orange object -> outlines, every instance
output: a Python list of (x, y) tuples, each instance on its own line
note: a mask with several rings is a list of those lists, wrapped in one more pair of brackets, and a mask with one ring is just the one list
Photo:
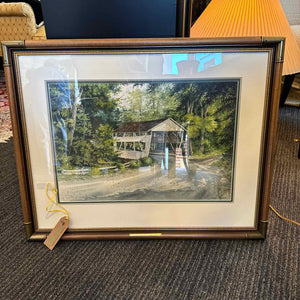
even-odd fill
[(213, 0), (208, 6), (191, 28), (191, 37), (237, 37), (260, 36), (277, 36), (286, 37), (285, 52), (283, 68), (283, 75), (294, 74), (300, 72), (300, 50), (293, 35), (279, 0)]

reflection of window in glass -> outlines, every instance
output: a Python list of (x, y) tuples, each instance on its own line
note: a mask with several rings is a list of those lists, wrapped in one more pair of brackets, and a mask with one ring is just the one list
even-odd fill
[(206, 69), (210, 67), (215, 65), (215, 58), (211, 59), (210, 60), (205, 62), (203, 66), (204, 66), (204, 69)]
[(216, 66), (222, 63), (222, 53), (197, 53), (196, 56), (196, 60), (198, 60), (200, 64), (199, 63), (198, 72), (200, 72), (208, 68)]

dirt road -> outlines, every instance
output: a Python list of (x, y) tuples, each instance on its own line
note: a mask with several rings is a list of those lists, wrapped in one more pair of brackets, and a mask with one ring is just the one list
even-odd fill
[(112, 174), (108, 174), (95, 177), (84, 176), (66, 180), (59, 180), (59, 198), (61, 202), (66, 202), (70, 201), (74, 202), (123, 201), (205, 201), (215, 201), (222, 200), (220, 196), (220, 170), (207, 164), (190, 161), (189, 168), (189, 173), (185, 168), (176, 169), (174, 162), (169, 164), (170, 168), (166, 170), (159, 164), (149, 167), (142, 167), (135, 169), (128, 169)]

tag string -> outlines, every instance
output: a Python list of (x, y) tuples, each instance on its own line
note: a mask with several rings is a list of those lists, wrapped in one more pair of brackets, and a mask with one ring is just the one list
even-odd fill
[[(46, 188), (46, 194), (49, 201), (46, 207), (46, 211), (50, 213), (59, 212), (61, 212), (67, 215), (66, 219), (69, 219), (69, 213), (67, 209), (58, 203), (55, 199), (57, 195), (57, 191), (55, 188), (51, 188), (51, 184), (49, 183), (47, 183)], [(50, 203), (54, 204), (60, 208), (62, 209), (57, 209), (49, 210), (49, 206), (52, 204)], [(53, 194), (53, 195), (51, 198), (48, 191), (51, 190)]]
[[(67, 209), (58, 203), (55, 199), (57, 195), (57, 190), (54, 188), (51, 189), (51, 184), (49, 183), (47, 183), (46, 188), (46, 194), (49, 201), (46, 207), (46, 211), (50, 212), (48, 213), (61, 212), (67, 215), (66, 219), (69, 219), (69, 213)], [(299, 226), (300, 224), (300, 223), (285, 217), (281, 215), (270, 205), (269, 206), (277, 216), (285, 220), (293, 223)], [(50, 203), (54, 204), (60, 208), (62, 209), (59, 209), (49, 210), (49, 206), (52, 204)], [(53, 192), (53, 196), (51, 197), (50, 198), (49, 192), (49, 188)]]

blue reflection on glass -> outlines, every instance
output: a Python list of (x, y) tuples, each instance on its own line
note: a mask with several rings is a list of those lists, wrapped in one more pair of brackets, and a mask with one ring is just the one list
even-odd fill
[(200, 72), (211, 67), (217, 66), (218, 65), (222, 63), (222, 53), (191, 53), (189, 56), (188, 53), (175, 53), (173, 54), (167, 54), (163, 55), (164, 60), (163, 67), (163, 74), (170, 74), (177, 75), (178, 73), (177, 63), (181, 61), (190, 60), (195, 60), (199, 61), (198, 73), (199, 72)]
[(198, 68), (198, 72), (202, 71), (211, 67), (213, 67), (222, 63), (222, 53), (197, 53), (196, 56), (196, 61), (197, 59), (200, 63)]
[(188, 54), (184, 53), (179, 53), (175, 54), (169, 54), (163, 55), (164, 59), (163, 72), (163, 74), (178, 74), (177, 63), (177, 62), (188, 59)]

